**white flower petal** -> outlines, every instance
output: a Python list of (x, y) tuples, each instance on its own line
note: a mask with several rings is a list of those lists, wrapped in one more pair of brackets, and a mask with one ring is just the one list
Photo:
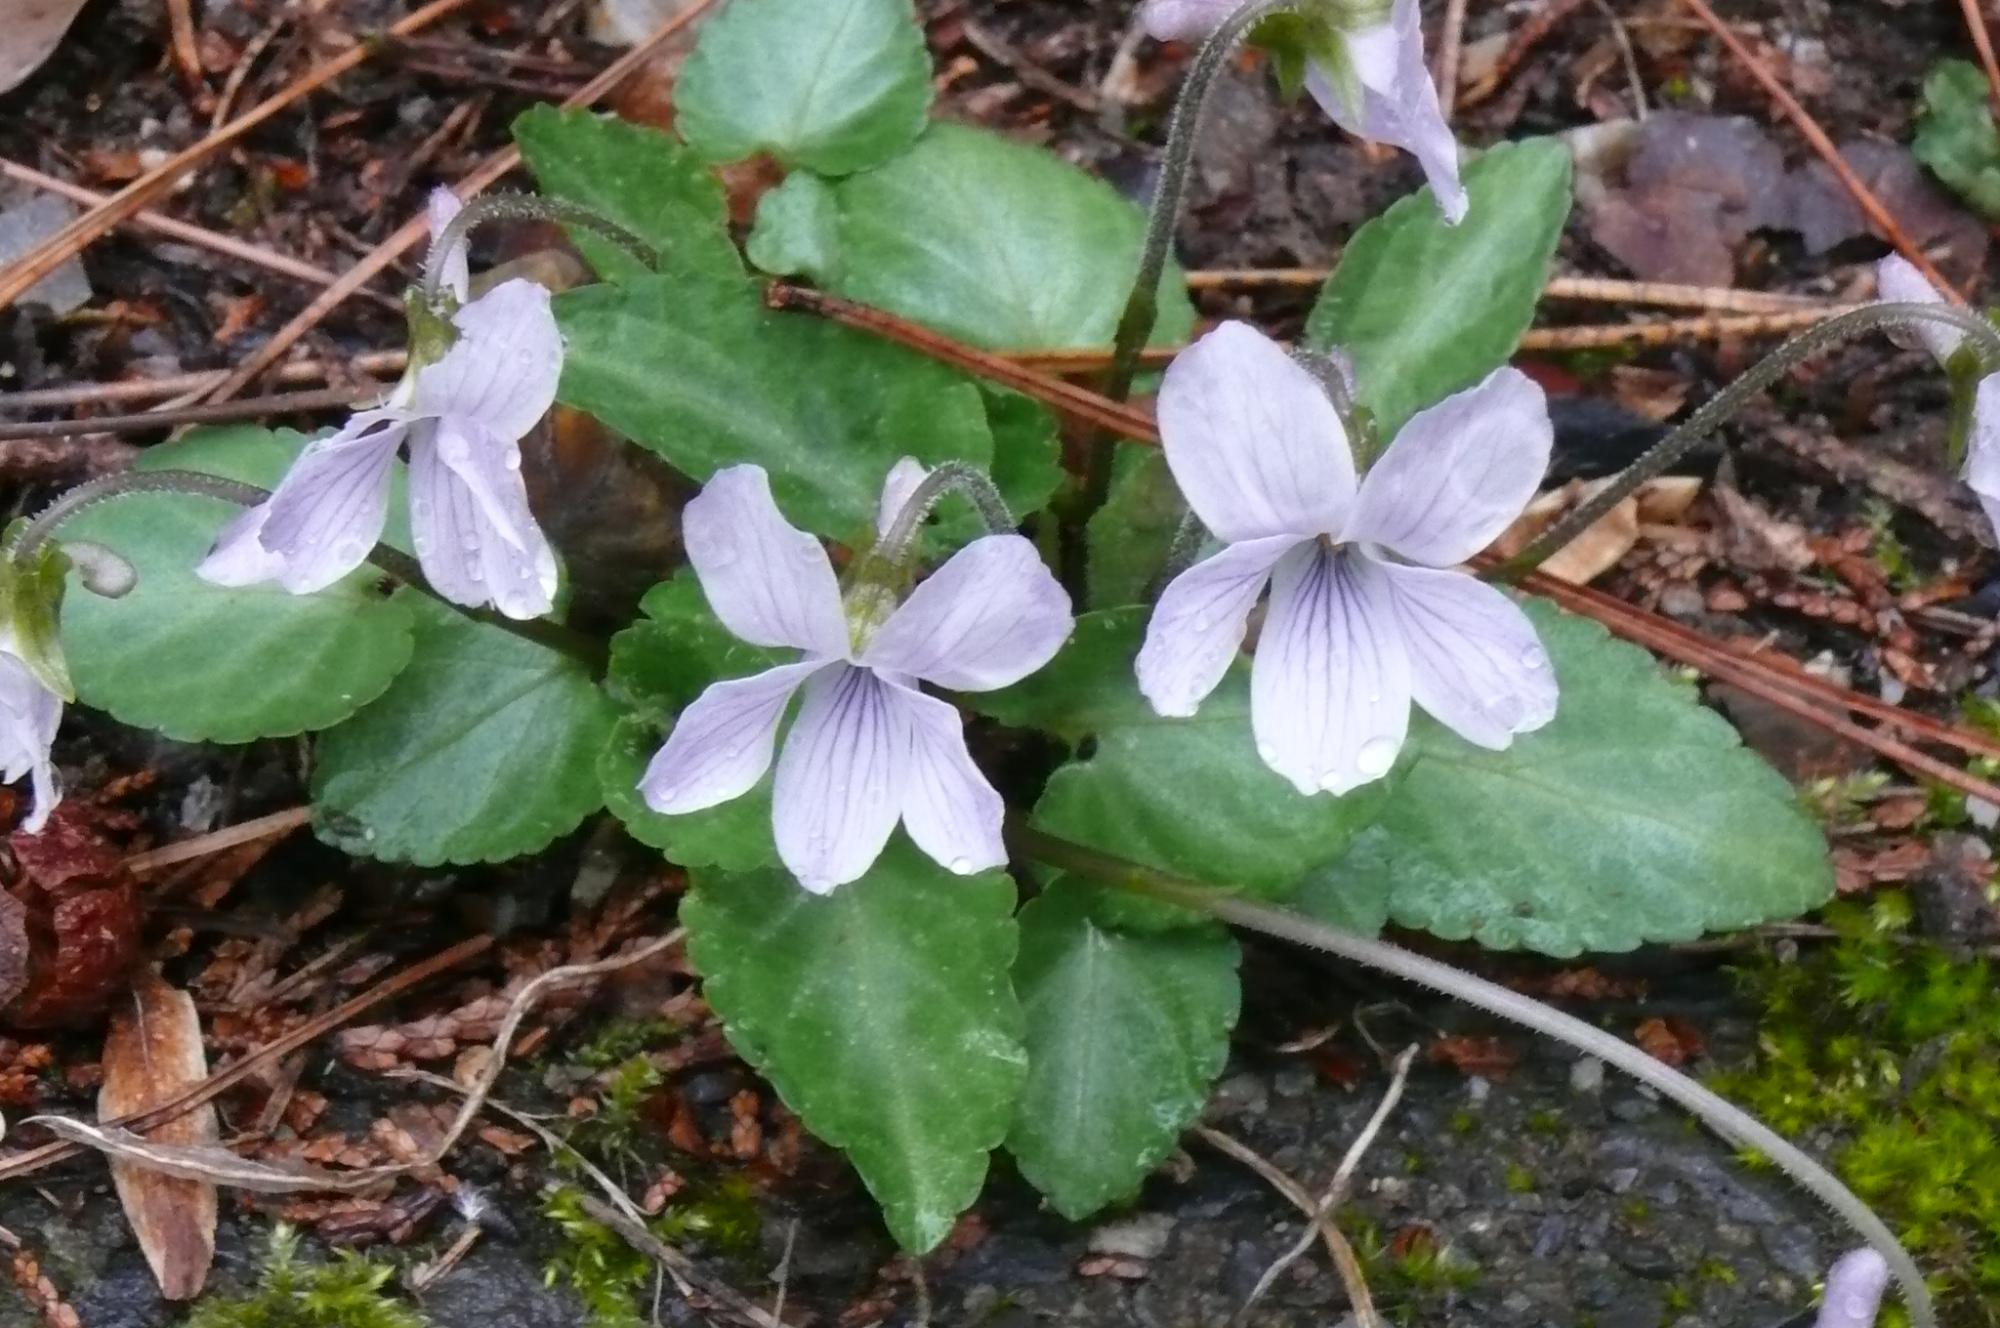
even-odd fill
[(780, 858), (806, 890), (822, 895), (863, 875), (879, 856), (899, 818), (911, 761), (910, 713), (899, 692), (868, 669), (836, 663), (805, 682), (801, 706), (778, 761), (774, 787), (774, 833)]
[[(1876, 270), (1878, 296), (1883, 302), (1935, 305), (1945, 304), (1946, 300), (1913, 264), (1898, 254), (1892, 254), (1878, 262)], [(1926, 320), (1898, 330), (1910, 334), (1942, 364), (1950, 360), (1964, 340), (1964, 333), (1947, 325)]]
[(390, 470), (407, 427), (398, 413), (373, 409), (356, 414), (341, 431), (307, 446), (267, 502), (230, 522), (210, 557), (196, 569), (198, 575), (217, 584), (238, 585), (276, 578), (292, 594), (311, 593), (330, 586), (360, 566), (379, 539), (386, 520)]
[(893, 466), (886, 479), (878, 505), (877, 524), (877, 537), (886, 536), (901, 511), (930, 474), (930, 469), (915, 458), (905, 456)]
[(1536, 491), (1548, 467), (1553, 433), (1542, 388), (1517, 370), (1502, 367), (1477, 386), (1454, 395), (1412, 417), (1364, 479), (1344, 540), (1385, 545), (1408, 559), (1433, 566), (1457, 565), (1488, 545), (1520, 514)]
[(848, 630), (838, 581), (820, 541), (790, 524), (774, 502), (765, 470), (755, 465), (739, 465), (718, 471), (683, 511), (683, 534), (686, 550), (712, 609), (734, 635), (753, 644), (771, 647), (795, 647), (821, 657), (843, 657), (849, 652)]
[(412, 445), (409, 476), (411, 527), (418, 559), (431, 586), (449, 600), (472, 608), (490, 604), (508, 617), (521, 620), (540, 618), (552, 609), (559, 574), (553, 552), (529, 508), (516, 444), (472, 419), (449, 417), (424, 425)]
[(912, 675), (956, 691), (985, 691), (1009, 685), (1038, 670), (1051, 659), (1075, 626), (1068, 595), (1042, 562), (1033, 544), (1021, 535), (1007, 534), (983, 537), (965, 546), (915, 589), (866, 643), (861, 662), (898, 675)]
[(750, 677), (715, 683), (681, 713), (668, 740), (650, 762), (638, 788), (650, 808), (663, 814), (685, 814), (709, 808), (743, 795), (755, 787), (771, 764), (779, 722), (794, 691), (827, 663), (820, 659), (776, 667)]
[(1989, 517), (2000, 531), (2000, 373), (1983, 377), (1976, 386), (1962, 477), (1979, 498)]
[(1358, 137), (1399, 147), (1416, 155), (1446, 221), (1454, 225), (1463, 219), (1469, 202), (1460, 179), (1457, 142), (1443, 114), (1425, 59), (1418, 0), (1396, 0), (1390, 21), (1346, 35), (1346, 51), (1360, 88), (1359, 116), (1320, 70), (1308, 70), (1307, 88), (1335, 122)]
[[(434, 244), (451, 221), (463, 209), (463, 204), (450, 189), (440, 187), (433, 190), (427, 201), (427, 214), (431, 238)], [(460, 241), (445, 258), (442, 287), (462, 303), (469, 297), (469, 273), (467, 245)]]
[(907, 712), (911, 737), (911, 762), (902, 797), (902, 823), (920, 850), (960, 876), (1004, 866), (1008, 859), (1002, 836), (1005, 803), (969, 756), (960, 717), (954, 706), (914, 690), (890, 684)]
[(1815, 1322), (1817, 1328), (1874, 1328), (1890, 1278), (1889, 1265), (1880, 1253), (1868, 1246), (1850, 1252), (1838, 1259), (1828, 1273), (1822, 1305)]
[(1135, 663), (1139, 687), (1157, 713), (1172, 717), (1189, 717), (1221, 681), (1242, 644), (1249, 615), (1280, 557), (1300, 543), (1295, 536), (1283, 535), (1231, 545), (1180, 574), (1164, 590), (1149, 620), (1145, 640)]
[(1141, 11), (1141, 20), (1148, 35), (1158, 41), (1184, 41), (1202, 38), (1218, 27), (1244, 0), (1147, 0)]
[(1208, 528), (1227, 544), (1282, 534), (1301, 536), (1338, 531), (1356, 492), (1353, 459), (1340, 418), (1319, 383), (1270, 339), (1246, 324), (1228, 321), (1178, 355), (1167, 369), (1157, 406), (1164, 453), (1179, 487)]
[(1326, 790), (1340, 795), (1389, 773), (1407, 736), (1411, 681), (1394, 608), (1379, 567), (1368, 558), (1314, 544), (1298, 547), (1277, 563), (1269, 609), (1252, 668), (1252, 713), (1259, 756), (1304, 794)]
[(33, 805), (18, 829), (31, 835), (41, 831), (61, 797), (52, 762), (51, 749), (64, 710), (60, 698), (39, 683), (23, 661), (10, 654), (0, 653), (0, 778), (10, 783), (24, 776), (30, 776)]
[(516, 440), (526, 435), (553, 405), (563, 362), (563, 345), (546, 289), (533, 282), (518, 278), (501, 284), (458, 311), (453, 319), (460, 336), (440, 360), (417, 371), (413, 411), (425, 415), (454, 415), (475, 418), (495, 432)]
[(1463, 572), (1383, 563), (1379, 569), (1389, 589), (1410, 669), (1412, 695), (1417, 705), (1472, 744), (1503, 751), (1516, 735), (1542, 727), (1556, 715), (1558, 697), (1557, 680), (1549, 658), (1529, 617), (1505, 593)]
[(268, 513), (268, 502), (241, 511), (222, 527), (210, 552), (196, 570), (201, 579), (224, 587), (241, 587), (277, 580), (284, 570), (285, 560), (265, 548), (262, 542), (262, 533)]

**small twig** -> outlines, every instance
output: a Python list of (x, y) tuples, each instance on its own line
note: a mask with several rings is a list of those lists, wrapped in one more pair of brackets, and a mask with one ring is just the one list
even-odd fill
[(1434, 80), (1444, 120), (1449, 123), (1455, 114), (1467, 7), (1467, 0), (1447, 0), (1434, 66)]
[(1583, 5), (1586, 0), (1544, 0), (1543, 5), (1517, 29), (1493, 67), (1480, 82), (1457, 98), (1458, 109), (1464, 109), (1487, 99), (1506, 82), (1534, 48), (1549, 35), (1560, 22)]
[(380, 389), (331, 388), (315, 391), (292, 393), (206, 405), (187, 406), (136, 413), (71, 420), (0, 423), (0, 442), (34, 439), (130, 433), (195, 424), (209, 424), (250, 420), (277, 414), (301, 414), (351, 406), (380, 396)]
[[(301, 312), (279, 329), (256, 353), (221, 380), (208, 395), (217, 402), (232, 398), (285, 354), (332, 311), (375, 276), (429, 238), (428, 218), (419, 214), (368, 253)], [(669, 40), (712, 8), (716, 0), (696, 0), (692, 6), (665, 20), (648, 38), (625, 53), (560, 105), (569, 110), (592, 104), (644, 67)], [(519, 148), (508, 145), (458, 182), (453, 191), (463, 200), (499, 181), (521, 163)], [(439, 3), (459, 3), (463, 0), (435, 0)], [(394, 35), (405, 35), (406, 27)]]
[(1235, 1325), (1243, 1323), (1252, 1307), (1263, 1297), (1280, 1276), (1310, 1250), (1321, 1223), (1326, 1222), (1345, 1199), (1354, 1173), (1402, 1096), (1418, 1047), (1412, 1043), (1394, 1061), (1391, 1082), (1374, 1112), (1343, 1158), (1332, 1180), (1316, 1205), (1308, 1214), (1308, 1226), (1294, 1245), (1267, 1269), (1232, 1320)]
[(782, 1323), (746, 1297), (710, 1278), (703, 1277), (691, 1258), (655, 1235), (643, 1221), (634, 1219), (618, 1208), (587, 1194), (578, 1194), (577, 1202), (586, 1214), (615, 1232), (636, 1250), (649, 1256), (678, 1277), (700, 1282), (702, 1293), (722, 1304), (739, 1317), (761, 1328), (786, 1328)]
[(978, 377), (1001, 384), (1033, 398), (1070, 417), (1140, 441), (1157, 441), (1157, 431), (1149, 415), (1131, 406), (1112, 402), (1099, 394), (1017, 364), (1009, 357), (975, 349), (908, 319), (804, 287), (776, 281), (767, 288), (767, 303), (772, 309), (809, 312), (898, 343)]
[(268, 46), (290, 21), (289, 12), (281, 12), (270, 20), (240, 51), (226, 80), (211, 118), (210, 133), (218, 132), (226, 122), (235, 100), (254, 64)]
[(1088, 91), (1074, 86), (1043, 69), (1023, 52), (971, 18), (962, 21), (962, 31), (966, 41), (988, 59), (1008, 70), (1026, 86), (1062, 101), (1089, 115), (1097, 115), (1103, 107), (1100, 99)]
[(1989, 83), (1989, 99), (1995, 115), (2000, 117), (2000, 60), (1996, 60), (1995, 50), (1988, 24), (1979, 0), (1961, 0), (1961, 8), (1964, 14), (1968, 30)]
[[(229, 370), (210, 370), (99, 383), (69, 384), (0, 395), (0, 411), (25, 412), (42, 409), (166, 399), (190, 393), (201, 395), (227, 378)], [(401, 373), (407, 365), (407, 351), (398, 349), (368, 352), (341, 361), (305, 360), (288, 363), (271, 372), (269, 380), (273, 386), (296, 386), (355, 376), (389, 378)]]
[[(1764, 314), (1816, 308), (1830, 312), (1847, 306), (1818, 297), (1720, 287), (1578, 276), (1554, 276), (1547, 283), (1542, 298), (1691, 309), (1717, 313)], [(1331, 275), (1331, 268), (1279, 268), (1275, 269), (1216, 269), (1191, 271), (1185, 276), (1190, 291), (1253, 288), (1264, 286), (1308, 288), (1322, 286)]]
[(791, 1265), (796, 1239), (800, 1224), (796, 1217), (788, 1220), (785, 1241), (775, 1278), (777, 1284), (772, 1313), (773, 1318), (782, 1322), (787, 1294)]
[(1382, 1328), (1382, 1321), (1374, 1306), (1359, 1260), (1347, 1239), (1302, 1186), (1274, 1164), (1238, 1140), (1210, 1127), (1200, 1127), (1193, 1133), (1206, 1144), (1252, 1170), (1309, 1218), (1312, 1233), (1322, 1239), (1346, 1290), (1351, 1309), (1362, 1328)]
[(235, 825), (132, 855), (123, 864), (127, 873), (142, 875), (161, 868), (220, 853), (244, 844), (285, 835), (309, 823), (311, 816), (311, 807), (301, 806), (274, 813)]
[(1732, 316), (1708, 316), (1636, 323), (1529, 329), (1523, 336), (1518, 349), (1528, 351), (1598, 349), (1625, 346), (1658, 346), (1691, 341), (1786, 336), (1823, 321), (1828, 317), (1860, 308), (1859, 303)]
[(1952, 303), (1964, 308), (1965, 298), (1939, 271), (1873, 191), (1846, 161), (1830, 137), (1769, 67), (1752, 51), (1704, 0), (1680, 0), (1702, 21), (1773, 99), (1835, 175), (1881, 234)]
[(1618, 49), (1633, 99), (1635, 118), (1643, 123), (1649, 117), (1649, 107), (1636, 52), (1625, 23), (1606, 0), (1592, 0), (1604, 17), (1611, 30), (1614, 42)]
[[(149, 170), (0, 270), (0, 309), (12, 306), (26, 291), (105, 232), (167, 194), (175, 182), (214, 153), (365, 61), (375, 48), (371, 42), (358, 42), (351, 48), (307, 72), (304, 76), (214, 133)], [(433, 0), (389, 28), (391, 36), (413, 33), (470, 4), (472, 0)]]
[[(307, 283), (325, 287), (338, 279), (331, 271), (221, 233), (203, 228), (151, 210), (141, 210), (128, 220), (135, 229), (149, 231)], [(92, 208), (105, 202), (107, 196), (9, 160), (0, 159), (0, 175)], [(400, 311), (401, 305), (386, 296), (370, 292), (370, 296)], [(11, 398), (5, 403), (11, 407), (16, 404)]]
[(167, 0), (166, 7), (169, 21), (170, 51), (184, 83), (190, 91), (199, 91), (205, 88), (192, 9), (191, 0)]
[[(348, 1001), (312, 1019), (261, 1048), (246, 1055), (152, 1110), (103, 1123), (141, 1135), (212, 1100), (271, 1062), (354, 1020), (374, 1007), (488, 951), (495, 944), (492, 935), (472, 937), (386, 979)], [(13, 1180), (69, 1158), (83, 1150), (80, 1145), (59, 1141), (0, 1158), (0, 1181)]]

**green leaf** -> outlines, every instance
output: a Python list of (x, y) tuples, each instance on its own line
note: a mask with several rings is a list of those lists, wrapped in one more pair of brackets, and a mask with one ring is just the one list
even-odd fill
[(1120, 442), (1115, 453), (1113, 478), (1107, 501), (1088, 521), (1088, 594), (1091, 607), (1106, 608), (1139, 603), (1163, 567), (1187, 507), (1159, 448)]
[[(769, 471), (775, 496), (790, 519), (819, 534), (853, 544), (871, 539), (881, 484), (895, 462), (906, 454), (930, 464), (957, 457), (989, 471), (995, 464), (993, 436), (980, 388), (968, 379), (897, 346), (807, 315), (766, 311), (758, 284), (686, 272), (569, 292), (557, 300), (558, 319), (569, 341), (560, 393), (563, 402), (588, 411), (700, 482), (728, 464), (755, 463)], [(1002, 491), (1017, 510), (1028, 510), (1046, 495), (1009, 491)]]
[(2000, 219), (2000, 131), (1996, 131), (1987, 79), (1978, 66), (1964, 60), (1945, 60), (1934, 66), (1923, 86), (1923, 103), (1912, 148), (1915, 157), (1989, 220)]
[(636, 788), (648, 761), (664, 742), (671, 720), (714, 681), (747, 676), (788, 660), (796, 653), (750, 646), (729, 633), (714, 616), (690, 570), (656, 586), (642, 600), (643, 618), (613, 638), (607, 684), (613, 695), (636, 713), (620, 721), (597, 764), (604, 801), (634, 837), (684, 866), (715, 866), (738, 872), (778, 864), (771, 824), (770, 775), (750, 794), (704, 811), (668, 816), (650, 810)]
[(1406, 197), (1355, 232), (1307, 323), (1307, 340), (1319, 349), (1338, 345), (1356, 362), (1359, 402), (1370, 411), (1383, 438), (1390, 438), (1413, 413), (1456, 391), (1473, 385), (1510, 358), (1531, 321), (1572, 202), (1569, 148), (1555, 139), (1533, 139), (1494, 148), (1470, 164), (1462, 175), (1471, 200), (1467, 218), (1456, 227), (1446, 224), (1427, 191)]
[[(1156, 716), (1138, 691), (1133, 668), (1147, 610), (1130, 608), (1081, 614), (1076, 634), (1046, 670), (1012, 688), (960, 700), (1009, 724), (1044, 728), (1074, 740), (1087, 733), (1095, 738), (1094, 749), (1056, 770), (1035, 809), (1033, 824), (1053, 834), (1156, 868), (1275, 898), (1289, 893), (1308, 871), (1342, 852), (1356, 832), (1376, 816), (1391, 784), (1387, 780), (1341, 798), (1301, 795), (1256, 754), (1250, 723), (1248, 669), (1240, 662), (1190, 720)], [(1122, 897), (1104, 902), (1121, 922), (1188, 921), (1188, 915)]]
[(674, 88), (678, 129), (691, 145), (714, 161), (733, 161), (768, 152), (782, 163), (833, 176), (872, 167), (906, 148), (923, 130), (930, 102), (931, 62), (910, 0), (732, 0), (705, 27)]
[(890, 1230), (906, 1249), (920, 1253), (935, 1247), (981, 1191), (991, 1149), (1007, 1134), (1025, 1071), (1021, 1014), (1008, 979), (1018, 943), (1013, 882), (1001, 871), (957, 878), (897, 841), (867, 875), (823, 898), (805, 893), (782, 868), (741, 874), (699, 871), (681, 910), (693, 962), (704, 977), (704, 992), (738, 1051), (765, 1076), (818, 1137), (846, 1151), (884, 1211)]
[[(412, 620), (408, 609), (377, 590), (380, 574), (367, 566), (324, 592), (298, 597), (273, 584), (231, 589), (208, 584), (193, 574), (223, 524), (239, 510), (227, 503), (195, 495), (130, 495), (79, 516), (64, 527), (63, 537), (101, 543), (131, 561), (140, 579), (129, 595), (110, 601), (76, 587), (65, 598), (61, 620), (64, 643), (80, 700), (130, 725), (158, 730), (177, 740), (238, 743), (320, 729), (339, 723), (382, 695), (412, 657)], [(238, 427), (203, 431), (144, 451), (140, 469), (191, 469), (268, 487), (276, 484), (301, 447), (298, 435)]]
[(1475, 748), (1428, 721), (1414, 725), (1398, 792), (1380, 816), (1329, 869), (1330, 879), (1363, 894), (1388, 886), (1388, 916), (1398, 924), (1498, 948), (1526, 948), (1566, 958), (1586, 950), (1619, 951), (1798, 916), (1828, 899), (1834, 887), (1825, 842), (1785, 781), (1742, 745), (1734, 731), (1683, 687), (1666, 680), (1645, 652), (1610, 638), (1603, 628), (1530, 599), (1527, 604), (1556, 668), (1562, 693), (1556, 720), (1500, 753)]
[[(742, 264), (728, 230), (727, 203), (720, 183), (700, 157), (665, 133), (580, 110), (566, 111), (540, 105), (518, 116), (512, 129), (524, 159), (547, 194), (588, 208), (622, 227), (654, 249), (662, 267), (705, 271), (721, 275), (741, 274)], [(580, 228), (573, 234), (599, 272), (615, 280), (629, 280), (649, 270), (622, 248)]]
[(1021, 950), (1014, 974), (1026, 1021), (1029, 1073), (1007, 1146), (1025, 1175), (1064, 1216), (1076, 1221), (1134, 1194), (1147, 1175), (1173, 1152), (1181, 1133), (1198, 1119), (1213, 1080), (1223, 1069), (1240, 1002), (1237, 946), (1225, 930), (1215, 927), (1138, 936), (1105, 925), (1092, 913), (1096, 890), (1060, 881), (1020, 913)]
[[(817, 283), (846, 297), (895, 312), (972, 344), (1000, 349), (1109, 346), (1137, 266), (1145, 227), (1144, 214), (1109, 185), (1050, 152), (972, 127), (939, 122), (909, 151), (875, 169), (832, 184), (796, 177), (764, 198), (750, 246), (754, 262), (775, 264), (774, 271), (810, 274)], [(1162, 280), (1156, 340), (1182, 341), (1194, 325), (1181, 271), (1171, 265)]]
[(474, 621), (407, 588), (396, 596), (415, 615), (417, 638), (414, 658), (382, 698), (322, 738), (311, 789), (320, 837), (353, 854), (425, 866), (501, 861), (540, 850), (603, 805), (595, 765), (617, 718), (615, 709), (580, 662), (489, 624)]

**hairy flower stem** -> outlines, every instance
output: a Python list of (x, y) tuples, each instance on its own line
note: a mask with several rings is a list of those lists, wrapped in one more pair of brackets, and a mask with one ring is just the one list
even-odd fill
[(1456, 968), (1379, 941), (1367, 939), (1289, 911), (1236, 896), (1079, 845), (1011, 822), (1008, 835), (1025, 855), (1108, 886), (1208, 915), (1220, 921), (1320, 950), (1434, 990), (1595, 1056), (1686, 1108), (1732, 1145), (1761, 1153), (1850, 1226), (1891, 1265), (1916, 1328), (1937, 1328), (1937, 1318), (1919, 1268), (1883, 1220), (1818, 1162), (1740, 1108), (1623, 1040), (1547, 1005)]
[(954, 492), (967, 498), (975, 507), (990, 534), (1010, 533), (1019, 525), (993, 481), (985, 473), (964, 462), (946, 461), (931, 469), (905, 501), (887, 530), (882, 533), (870, 556), (900, 563), (909, 559), (923, 524), (942, 500)]
[[(102, 504), (136, 494), (173, 494), (209, 497), (247, 509), (267, 500), (272, 493), (260, 487), (193, 470), (130, 471), (100, 478), (66, 491), (21, 529), (0, 554), (25, 568), (68, 520)], [(464, 616), (576, 659), (600, 673), (608, 657), (604, 643), (556, 623), (543, 620), (520, 621), (484, 609), (471, 609), (447, 599), (430, 586), (415, 558), (380, 542), (367, 555), (367, 561), (395, 579), (413, 587)], [(117, 571), (102, 558), (124, 559), (102, 546), (67, 544), (73, 559), (80, 546), (85, 556), (80, 562), (85, 588), (101, 593), (99, 575), (117, 576)], [(134, 576), (112, 598), (128, 592), (137, 581)]]
[(496, 193), (478, 197), (465, 205), (437, 237), (428, 252), (423, 277), (423, 293), (426, 304), (435, 304), (442, 288), (446, 259), (454, 247), (465, 242), (476, 227), (492, 220), (513, 219), (545, 220), (586, 229), (618, 245), (649, 268), (657, 262), (653, 249), (630, 231), (586, 207), (566, 201), (519, 193)]
[[(1161, 172), (1149, 212), (1137, 273), (1115, 332), (1111, 365), (1101, 395), (1120, 404), (1129, 397), (1142, 351), (1157, 321), (1159, 290), (1182, 213), (1205, 107), (1215, 79), (1246, 34), (1262, 19), (1296, 7), (1302, 0), (1248, 0), (1213, 31), (1197, 54), (1186, 75), (1170, 119)], [(1102, 506), (1109, 493), (1116, 439), (1100, 433), (1089, 445), (1077, 525)]]
[(1829, 318), (1789, 340), (1717, 394), (1615, 478), (1603, 490), (1554, 525), (1518, 555), (1489, 575), (1506, 580), (1530, 571), (1584, 533), (1649, 479), (1654, 479), (1710, 435), (1746, 403), (1802, 363), (1851, 338), (1880, 329), (1928, 322), (1943, 324), (1963, 333), (1987, 372), (2000, 367), (2000, 329), (1975, 314), (1944, 305), (1904, 303), (1873, 304)]

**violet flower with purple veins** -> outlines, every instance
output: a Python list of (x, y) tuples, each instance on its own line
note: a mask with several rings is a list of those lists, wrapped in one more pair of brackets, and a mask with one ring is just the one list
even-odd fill
[[(818, 539), (790, 525), (775, 504), (764, 469), (741, 464), (718, 472), (683, 512), (687, 554), (716, 617), (737, 637), (760, 646), (798, 648), (804, 657), (756, 675), (711, 685), (683, 714), (639, 784), (648, 806), (663, 814), (691, 813), (734, 799), (755, 787), (772, 764), (780, 721), (795, 691), (804, 697), (778, 758), (773, 791), (773, 830), (780, 858), (805, 889), (822, 895), (865, 874), (900, 820), (920, 850), (958, 874), (1004, 866), (1003, 801), (970, 758), (956, 708), (919, 690), (920, 680), (956, 691), (988, 691), (1019, 681), (1048, 663), (1074, 626), (1069, 600), (1028, 540), (1014, 533), (988, 535), (959, 550), (899, 603), (892, 589), (863, 579), (844, 592)], [(885, 526), (896, 511), (922, 475), (899, 465), (885, 489)]]
[[(1425, 62), (1419, 0), (1304, 0), (1294, 12), (1313, 26), (1318, 40), (1308, 59), (1305, 86), (1334, 122), (1355, 136), (1401, 148), (1416, 155), (1446, 220), (1454, 224), (1463, 219), (1469, 202), (1460, 180), (1456, 140), (1442, 113), (1438, 95)], [(1160, 41), (1203, 38), (1240, 6), (1242, 0), (1149, 0), (1141, 14), (1149, 34)]]
[[(2000, 372), (1982, 376), (1976, 386), (1961, 477), (1977, 498), (1992, 525), (2000, 532)], [(1915, 266), (1900, 256), (1891, 254), (1877, 265), (1878, 294), (1883, 300), (1894, 303), (1945, 305), (1946, 301)], [(1966, 334), (1946, 325), (1926, 322), (1916, 324), (1909, 330), (1943, 367), (1948, 367), (1965, 341)]]
[(1821, 1307), (1814, 1328), (1874, 1328), (1890, 1278), (1890, 1270), (1882, 1254), (1869, 1246), (1850, 1251), (1835, 1263), (1828, 1274)]
[(1314, 377), (1262, 334), (1242, 323), (1225, 323), (1179, 356), (1167, 371), (1157, 411), (1166, 460), (1193, 511), (1226, 546), (1170, 583), (1154, 611), (1136, 667), (1141, 691), (1163, 716), (1189, 716), (1222, 679), (1244, 639), (1250, 613), (1269, 583), (1270, 605), (1252, 667), (1252, 719), (1259, 755), (1303, 793), (1344, 792), (1388, 774), (1405, 740), (1412, 701), (1471, 743), (1498, 750), (1554, 717), (1557, 679), (1533, 625), (1509, 596), (1456, 568), (1499, 534), (1525, 508), (1546, 470), (1553, 438), (1543, 392), (1511, 367), (1411, 418), (1381, 458), (1359, 483), (1342, 419)]
[[(491, 605), (512, 619), (533, 619), (549, 612), (558, 581), (555, 555), (528, 507), (519, 443), (553, 404), (564, 351), (545, 288), (527, 280), (508, 280), (469, 304), (466, 256), (460, 245), (446, 259), (444, 285), (458, 305), (450, 320), (457, 337), (442, 355), (426, 364), (413, 344), (411, 369), (384, 406), (357, 412), (339, 432), (309, 444), (270, 498), (227, 524), (197, 574), (218, 585), (237, 586), (275, 580), (291, 593), (310, 593), (331, 585), (360, 566), (380, 537), (386, 520), (392, 466), (401, 445), (408, 441), (410, 514), (415, 551), (426, 578), (440, 595), (468, 608)], [(458, 211), (458, 200), (442, 189), (432, 196), (430, 219), (434, 238)]]

